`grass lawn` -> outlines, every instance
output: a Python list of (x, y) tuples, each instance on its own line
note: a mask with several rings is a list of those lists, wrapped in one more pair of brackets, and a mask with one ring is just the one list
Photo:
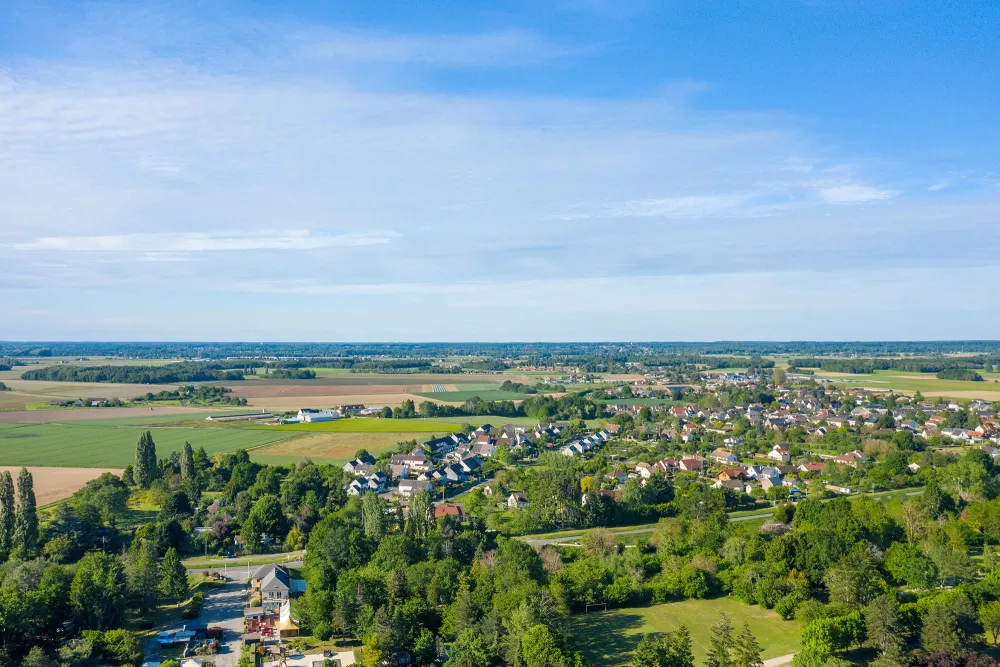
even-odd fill
[[(387, 451), (394, 451), (398, 442), (406, 442), (414, 440), (421, 444), (435, 434), (416, 431), (417, 432), (370, 433), (322, 433), (304, 434), (299, 437), (256, 449), (251, 452), (251, 457), (254, 461), (274, 465), (286, 465), (293, 464), (307, 457), (317, 463), (341, 464), (353, 458), (356, 451), (363, 448), (375, 456)], [(447, 432), (438, 432), (437, 435), (445, 435)]]
[(691, 635), (695, 658), (700, 663), (708, 650), (711, 627), (718, 619), (721, 612), (726, 614), (738, 633), (744, 622), (748, 623), (762, 648), (762, 658), (768, 659), (793, 653), (799, 649), (800, 626), (794, 621), (784, 621), (774, 612), (755, 606), (751, 606), (732, 598), (720, 598), (712, 600), (689, 600), (637, 608), (619, 609), (571, 616), (571, 647), (582, 652), (587, 665), (624, 665), (643, 634), (675, 631), (682, 624), (686, 625)]
[(121, 468), (134, 462), (136, 442), (143, 431), (150, 430), (157, 448), (158, 457), (165, 457), (172, 451), (180, 451), (185, 441), (189, 441), (194, 448), (203, 447), (210, 453), (250, 449), (284, 440), (297, 434), (276, 429), (266, 430), (188, 425), (166, 426), (150, 426), (118, 423), (114, 420), (34, 424), (0, 424), (0, 464), (11, 465)]

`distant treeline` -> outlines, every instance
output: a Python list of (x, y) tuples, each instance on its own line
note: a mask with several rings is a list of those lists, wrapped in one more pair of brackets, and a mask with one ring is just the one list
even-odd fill
[[(804, 368), (817, 368), (831, 372), (862, 374), (872, 373), (878, 370), (895, 370), (907, 372), (936, 373), (976, 369), (990, 369), (1000, 364), (1000, 356), (977, 355), (965, 357), (915, 357), (893, 358), (812, 358), (790, 359), (789, 369)], [(966, 379), (961, 376), (947, 379)]]
[(369, 343), (363, 344), (326, 342), (272, 343), (248, 342), (6, 342), (0, 343), (0, 357), (91, 356), (115, 356), (131, 358), (166, 359), (172, 358), (211, 359), (241, 358), (278, 360), (284, 358), (321, 359), (368, 357), (437, 359), (458, 356), (479, 357), (491, 360), (532, 358), (541, 362), (576, 357), (625, 357), (636, 362), (660, 355), (719, 355), (749, 357), (780, 354), (807, 357), (830, 355), (880, 357), (904, 354), (931, 355), (962, 353), (1000, 355), (1000, 341), (929, 341), (810, 342), (719, 341), (709, 342), (481, 343)]
[(421, 402), (418, 407), (410, 400), (404, 401), (402, 405), (393, 409), (385, 408), (383, 417), (401, 419), (421, 417), (459, 417), (483, 415), (511, 417), (526, 417), (541, 421), (591, 419), (600, 417), (602, 406), (580, 393), (572, 393), (558, 398), (540, 395), (532, 396), (518, 403), (509, 400), (493, 401), (486, 401), (478, 397), (473, 397), (459, 406), (442, 405), (429, 401)]
[(0, 361), (0, 371), (10, 371), (14, 366), (21, 365), (20, 361), (16, 359), (6, 358), (2, 358)]
[(187, 382), (205, 382), (227, 380), (240, 380), (244, 378), (243, 363), (238, 370), (228, 367), (225, 363), (207, 362), (209, 363), (182, 362), (160, 366), (120, 365), (88, 366), (68, 365), (56, 365), (24, 372), (20, 377), (25, 380), (36, 380), (66, 382), (79, 382), (141, 384), (169, 384)]

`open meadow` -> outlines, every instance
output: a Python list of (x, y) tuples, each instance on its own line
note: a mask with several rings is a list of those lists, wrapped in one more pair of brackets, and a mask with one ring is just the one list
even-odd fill
[(858, 374), (816, 371), (815, 378), (826, 378), (844, 386), (857, 387), (875, 390), (891, 390), (895, 392), (910, 395), (919, 390), (924, 396), (939, 396), (958, 399), (973, 399), (977, 398), (994, 401), (1000, 401), (1000, 375), (993, 373), (984, 374), (984, 380), (979, 382), (956, 380), (945, 380), (937, 378), (934, 373), (912, 373), (894, 370), (878, 370), (871, 374)]
[[(120, 475), (122, 470), (118, 468), (64, 467), (41, 467), (29, 466), (28, 470), (32, 473), (37, 505), (40, 507), (68, 497), (88, 482), (106, 472)], [(2, 465), (0, 471), (8, 471), (16, 481), (21, 466), (12, 466)]]
[(289, 465), (308, 457), (316, 463), (342, 464), (353, 458), (356, 451), (363, 448), (376, 456), (384, 452), (394, 450), (397, 443), (415, 440), (419, 443), (428, 440), (432, 435), (425, 432), (328, 432), (304, 435), (254, 449), (251, 453), (251, 458), (257, 462), (275, 465)]
[(589, 665), (621, 665), (627, 663), (632, 652), (644, 634), (676, 631), (682, 623), (690, 631), (694, 656), (700, 665), (708, 649), (712, 625), (718, 620), (720, 612), (724, 612), (738, 633), (744, 622), (748, 623), (762, 648), (762, 658), (767, 659), (788, 655), (798, 650), (801, 627), (794, 621), (785, 621), (775, 612), (756, 606), (751, 606), (732, 598), (719, 598), (710, 600), (691, 599), (646, 607), (617, 609), (608, 611), (576, 614), (571, 617), (571, 647), (581, 652)]

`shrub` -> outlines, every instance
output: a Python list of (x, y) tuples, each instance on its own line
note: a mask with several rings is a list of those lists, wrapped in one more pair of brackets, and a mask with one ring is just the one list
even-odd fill
[(784, 596), (774, 605), (774, 609), (783, 619), (788, 620), (792, 619), (795, 615), (800, 602), (799, 596), (793, 593)]
[(329, 639), (332, 635), (332, 629), (330, 623), (324, 620), (320, 620), (314, 624), (312, 635), (318, 640), (325, 641)]

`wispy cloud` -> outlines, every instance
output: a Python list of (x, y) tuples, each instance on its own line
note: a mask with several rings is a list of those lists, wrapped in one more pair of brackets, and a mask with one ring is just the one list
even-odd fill
[(331, 234), (309, 230), (273, 230), (269, 231), (202, 233), (166, 233), (78, 236), (44, 237), (13, 245), (18, 250), (33, 251), (86, 252), (114, 253), (127, 252), (146, 253), (144, 259), (166, 261), (176, 256), (172, 253), (189, 253), (258, 250), (284, 251), (291, 250), (310, 250), (337, 247), (349, 247), (386, 244), (398, 236), (395, 232), (374, 232)]
[(846, 204), (888, 200), (897, 196), (899, 192), (894, 190), (854, 183), (845, 183), (833, 185), (823, 185), (819, 187), (818, 194), (824, 201), (834, 204)]
[(536, 33), (522, 30), (507, 30), (494, 32), (467, 34), (398, 34), (371, 31), (309, 30), (298, 34), (295, 39), (301, 55), (307, 58), (331, 59), (337, 61), (357, 61), (374, 63), (417, 64), (453, 67), (522, 65), (526, 63), (579, 54), (592, 49), (561, 46)]

